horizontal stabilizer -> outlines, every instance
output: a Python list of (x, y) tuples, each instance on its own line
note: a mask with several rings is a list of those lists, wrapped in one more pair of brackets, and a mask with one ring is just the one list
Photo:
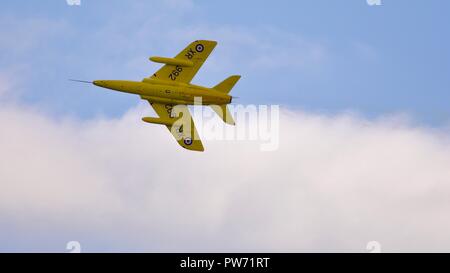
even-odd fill
[(224, 122), (231, 125), (235, 125), (234, 119), (233, 118), (227, 106), (228, 105), (210, 105), (211, 107), (219, 116)]

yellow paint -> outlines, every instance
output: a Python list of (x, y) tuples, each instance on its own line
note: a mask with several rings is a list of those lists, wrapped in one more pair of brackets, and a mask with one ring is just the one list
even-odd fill
[(193, 62), (185, 60), (174, 58), (169, 58), (161, 57), (153, 56), (155, 57), (150, 57), (149, 59), (154, 62), (166, 64), (171, 65), (177, 65), (187, 67), (191, 67), (193, 66)]
[(193, 42), (173, 58), (157, 57), (151, 57), (150, 60), (156, 62), (166, 64), (150, 77), (139, 81), (117, 80), (97, 80), (92, 83), (97, 86), (121, 92), (139, 95), (143, 99), (149, 101), (159, 118), (145, 117), (142, 120), (148, 123), (160, 124), (166, 126), (181, 146), (189, 150), (199, 151), (203, 151), (204, 149), (195, 127), (187, 106), (199, 102), (200, 97), (202, 105), (210, 105), (213, 109), (226, 123), (234, 125), (234, 121), (226, 106), (232, 101), (232, 97), (228, 94), (241, 77), (236, 75), (228, 78), (214, 87), (210, 88), (190, 84), (192, 79), (206, 60), (216, 45), (215, 41), (199, 40)]

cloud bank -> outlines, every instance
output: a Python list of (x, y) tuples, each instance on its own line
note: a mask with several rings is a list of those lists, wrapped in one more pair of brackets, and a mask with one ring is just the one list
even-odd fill
[(280, 118), (280, 146), (276, 152), (260, 152), (259, 143), (252, 141), (206, 141), (206, 153), (193, 153), (180, 149), (165, 128), (141, 123), (140, 119), (149, 108), (143, 103), (118, 119), (100, 118), (84, 121), (67, 117), (53, 118), (33, 108), (11, 103), (2, 103), (0, 114), (2, 129), (0, 136), (0, 251), (65, 251), (65, 244), (72, 240), (80, 241), (83, 251), (365, 251), (367, 241), (380, 241), (383, 251), (448, 251), (450, 247), (450, 221), (448, 214), (450, 207), (450, 145), (447, 133), (413, 126), (401, 119), (387, 118), (372, 121), (346, 114), (330, 117), (283, 109)]

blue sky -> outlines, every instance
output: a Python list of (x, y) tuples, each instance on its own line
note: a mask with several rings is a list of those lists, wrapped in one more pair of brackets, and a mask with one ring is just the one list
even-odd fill
[(448, 1), (430, 1), (384, 0), (381, 6), (368, 6), (365, 0), (339, 1), (281, 1), (269, 4), (258, 1), (114, 1), (99, 0), (82, 1), (80, 7), (68, 6), (64, 0), (31, 2), (9, 1), (3, 4), (0, 12), (2, 40), (7, 40), (0, 53), (0, 66), (2, 71), (13, 71), (18, 87), (24, 89), (16, 96), (23, 102), (37, 106), (54, 115), (70, 115), (85, 119), (98, 115), (119, 116), (138, 103), (138, 98), (69, 82), (67, 78), (96, 79), (124, 79), (139, 80), (151, 74), (159, 67), (146, 59), (153, 55), (173, 56), (193, 39), (216, 39), (220, 44), (193, 82), (211, 86), (232, 74), (242, 74), (243, 78), (233, 93), (241, 98), (239, 103), (275, 104), (313, 112), (332, 113), (354, 111), (368, 117), (397, 113), (410, 114), (415, 122), (433, 126), (447, 124), (449, 119), (450, 80), (448, 74), (450, 64), (448, 26), (450, 22), (447, 12), (450, 7)]

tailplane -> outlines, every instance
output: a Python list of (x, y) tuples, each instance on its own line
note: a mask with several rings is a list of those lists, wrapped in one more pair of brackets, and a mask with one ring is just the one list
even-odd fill
[[(214, 87), (212, 88), (215, 90), (222, 93), (228, 94), (238, 81), (242, 77), (238, 75), (234, 75), (229, 77)], [(231, 125), (235, 125), (234, 119), (233, 118), (226, 104), (222, 104), (224, 105), (211, 105), (211, 107), (219, 116), (224, 122)]]
[(219, 116), (224, 122), (231, 125), (235, 125), (234, 119), (233, 118), (227, 106), (228, 105), (210, 105), (211, 107)]

